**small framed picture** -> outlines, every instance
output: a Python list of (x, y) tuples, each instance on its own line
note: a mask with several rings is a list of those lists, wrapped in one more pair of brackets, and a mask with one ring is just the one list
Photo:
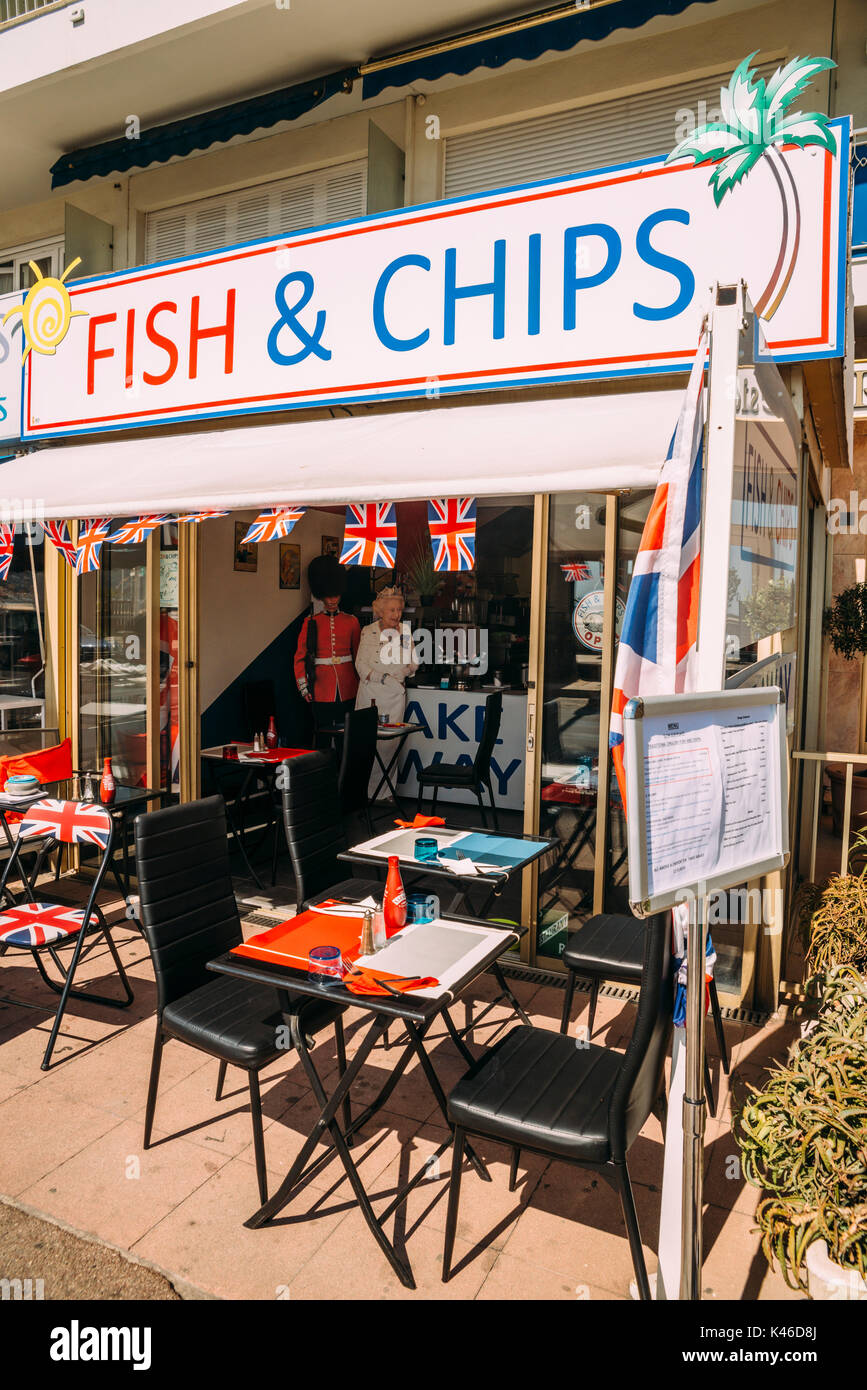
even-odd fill
[(279, 589), (284, 590), (300, 590), (301, 550), (300, 545), (292, 543), (281, 542), (279, 549)]
[(322, 536), (321, 541), (321, 551), (322, 555), (330, 555), (339, 556), (341, 547), (339, 537), (329, 536)]
[(244, 537), (249, 529), (249, 522), (234, 522), (234, 571), (253, 573), (257, 571), (258, 553), (257, 545), (244, 543)]

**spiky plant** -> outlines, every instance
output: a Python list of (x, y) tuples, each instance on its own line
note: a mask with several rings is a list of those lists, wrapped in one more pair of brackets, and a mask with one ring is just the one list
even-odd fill
[(800, 245), (801, 215), (796, 185), (779, 147), (790, 143), (798, 146), (819, 145), (834, 155), (838, 147), (826, 115), (819, 112), (791, 112), (787, 110), (817, 75), (837, 65), (829, 58), (796, 57), (776, 70), (767, 83), (750, 68), (758, 50), (739, 63), (728, 84), (719, 94), (723, 121), (701, 125), (670, 152), (666, 164), (691, 156), (694, 164), (716, 163), (709, 181), (716, 205), (763, 160), (774, 178), (782, 203), (782, 226), (779, 250), (770, 278), (755, 305), (756, 313), (770, 320), (782, 300), (792, 276)]

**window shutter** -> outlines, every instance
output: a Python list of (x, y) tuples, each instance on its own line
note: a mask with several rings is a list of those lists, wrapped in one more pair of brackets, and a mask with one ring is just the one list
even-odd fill
[(152, 212), (146, 218), (146, 264), (206, 252), (222, 247), (279, 235), (363, 215), (366, 209), (366, 161), (357, 161)]
[[(719, 106), (719, 89), (728, 82), (729, 71), (708, 77), (550, 115), (446, 138), (445, 149), (444, 197), (454, 197), (588, 171), (668, 153), (687, 130), (677, 128), (685, 118), (676, 115), (681, 109), (693, 111), (696, 125), (715, 119), (710, 112)], [(758, 67), (759, 76), (768, 77), (777, 65), (772, 62)]]

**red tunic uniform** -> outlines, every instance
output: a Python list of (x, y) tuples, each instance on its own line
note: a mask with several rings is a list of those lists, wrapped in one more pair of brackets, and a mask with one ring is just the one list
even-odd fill
[[(355, 664), (361, 630), (357, 617), (341, 612), (329, 616), (324, 611), (306, 618), (300, 633), (294, 661), (295, 678), (302, 695), (311, 694), (315, 703), (355, 700), (359, 684)], [(308, 626), (312, 621), (316, 626), (315, 684), (311, 692), (308, 687), (306, 664), (308, 645)]]

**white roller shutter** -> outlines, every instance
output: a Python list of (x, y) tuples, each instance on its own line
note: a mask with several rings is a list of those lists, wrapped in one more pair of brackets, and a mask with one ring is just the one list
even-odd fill
[(339, 221), (364, 214), (366, 206), (367, 161), (360, 160), (199, 200), (149, 213), (146, 219), (146, 263), (166, 260)]
[[(669, 152), (686, 131), (677, 129), (683, 118), (676, 113), (688, 109), (695, 114), (696, 125), (715, 118), (710, 112), (719, 106), (719, 88), (728, 82), (729, 71), (720, 74), (559, 113), (446, 138), (444, 154), (444, 197), (454, 197), (602, 168)], [(778, 66), (774, 62), (757, 68), (759, 75), (767, 77)]]

